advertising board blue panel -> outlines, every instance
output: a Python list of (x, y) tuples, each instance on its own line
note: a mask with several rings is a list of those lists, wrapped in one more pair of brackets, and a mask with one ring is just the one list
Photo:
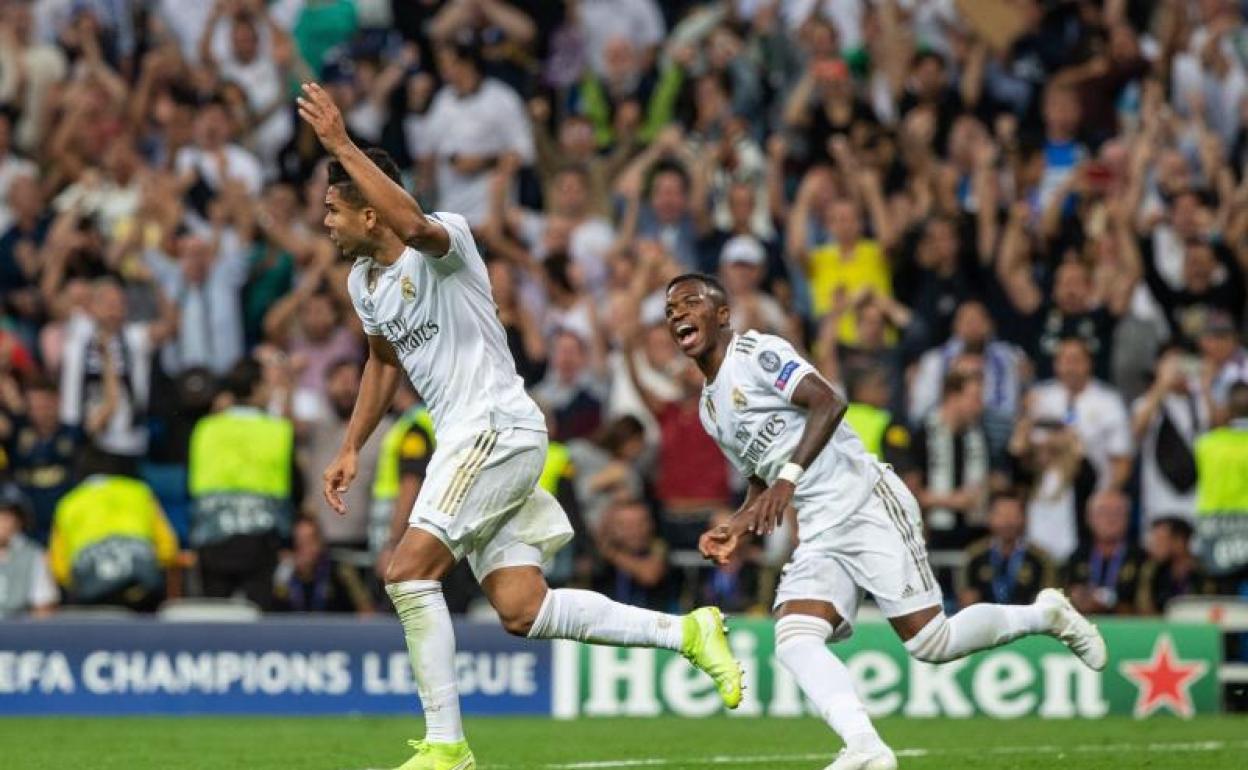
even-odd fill
[[(0, 622), (0, 714), (262, 714), (419, 713), (419, 702), (398, 623), (393, 621), (278, 619), (258, 623), (64, 622)], [(457, 667), (463, 710), (470, 714), (549, 714), (551, 710), (551, 644), (510, 637), (495, 624), (456, 623)]]

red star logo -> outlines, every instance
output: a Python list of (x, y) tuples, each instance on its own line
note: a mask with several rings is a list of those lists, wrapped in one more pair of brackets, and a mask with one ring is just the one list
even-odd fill
[(1127, 661), (1120, 664), (1120, 672), (1138, 687), (1138, 695), (1134, 708), (1134, 715), (1138, 718), (1149, 716), (1164, 706), (1179, 716), (1189, 718), (1193, 716), (1194, 709), (1189, 687), (1204, 675), (1209, 667), (1204, 661), (1186, 662), (1176, 656), (1171, 638), (1163, 634), (1157, 638), (1150, 659), (1146, 660)]

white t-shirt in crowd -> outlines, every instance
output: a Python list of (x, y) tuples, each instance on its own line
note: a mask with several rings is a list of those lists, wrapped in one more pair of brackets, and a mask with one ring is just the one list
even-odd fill
[(1117, 390), (1102, 382), (1093, 379), (1079, 394), (1072, 396), (1064, 385), (1054, 379), (1036, 385), (1033, 391), (1032, 416), (1037, 419), (1056, 420), (1072, 426), (1082, 443), (1085, 456), (1098, 474), (1098, 484), (1103, 486), (1111, 480), (1108, 470), (1111, 459), (1132, 456), (1133, 442), (1129, 419), (1123, 399)]

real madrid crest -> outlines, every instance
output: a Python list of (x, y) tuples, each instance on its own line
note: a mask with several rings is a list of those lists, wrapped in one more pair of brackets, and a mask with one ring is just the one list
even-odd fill
[(400, 287), (401, 295), (405, 301), (413, 301), (416, 296), (416, 290), (414, 285), (408, 276), (404, 275), (401, 280)]
[(738, 388), (734, 388), (731, 393), (732, 404), (736, 410), (741, 411), (747, 406), (747, 400), (742, 391)]

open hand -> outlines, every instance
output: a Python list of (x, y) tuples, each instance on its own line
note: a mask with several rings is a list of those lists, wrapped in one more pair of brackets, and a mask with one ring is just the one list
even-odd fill
[(340, 515), (346, 515), (348, 510), (342, 496), (348, 489), (358, 472), (358, 458), (355, 452), (343, 449), (334, 459), (323, 473), (323, 494), (326, 501), (334, 511)]
[(302, 87), (303, 95), (297, 98), (298, 111), (301, 118), (312, 127), (321, 143), (329, 153), (336, 155), (351, 145), (341, 112), (328, 93), (318, 83), (305, 83)]

